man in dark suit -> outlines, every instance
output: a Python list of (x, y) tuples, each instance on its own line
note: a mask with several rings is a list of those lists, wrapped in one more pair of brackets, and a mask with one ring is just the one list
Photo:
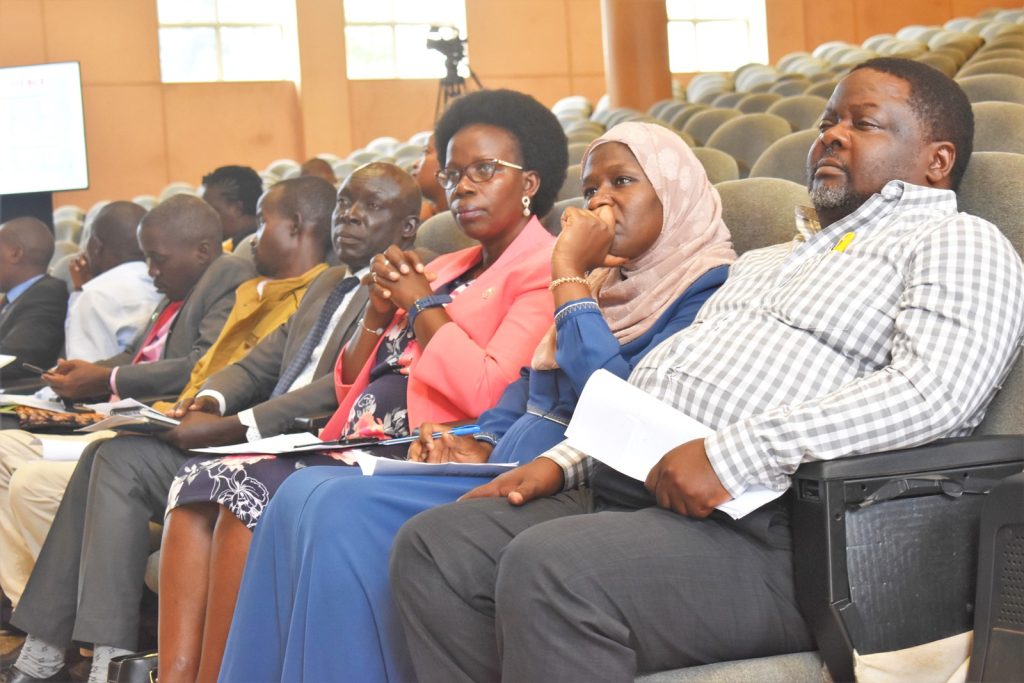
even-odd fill
[[(71, 479), (14, 621), (32, 636), (26, 645), (33, 657), (19, 662), (11, 680), (33, 681), (23, 674), (51, 675), (62, 662), (54, 658), (71, 639), (96, 643), (94, 669), (104, 669), (103, 660), (137, 647), (138, 608), (149, 549), (147, 528), (149, 520), (162, 516), (169, 486), (180, 464), (191, 456), (181, 449), (244, 441), (248, 436), (271, 436), (284, 430), (295, 416), (329, 411), (337, 407), (332, 372), (340, 348), (359, 322), (367, 297), (365, 287), (354, 287), (356, 281), (345, 282), (343, 266), (327, 270), (312, 286), (292, 319), (256, 346), (244, 359), (211, 376), (193, 402), (185, 402), (182, 424), (160, 439), (145, 437), (123, 437), (88, 447)], [(337, 255), (359, 276), (366, 272), (371, 257), (393, 243), (409, 249), (417, 230), (420, 196), (414, 180), (393, 164), (373, 163), (358, 169), (339, 189), (333, 216), (332, 238)], [(339, 304), (330, 297), (343, 283), (352, 295)], [(312, 382), (298, 388), (299, 379), (312, 363)], [(102, 505), (90, 500), (89, 489), (104, 490)], [(232, 413), (251, 405), (251, 420)], [(322, 346), (318, 359), (306, 354)], [(90, 538), (89, 547), (83, 548), (84, 537)]]
[(47, 368), (53, 365), (64, 343), (64, 322), (67, 309), (68, 295), (64, 283), (45, 274), (54, 252), (54, 238), (49, 229), (38, 219), (23, 216), (0, 225), (0, 311), (0, 354), (15, 356), (16, 360), (0, 370), (0, 388), (15, 380), (29, 378), (32, 373), (20, 364), (28, 363)]
[[(142, 220), (138, 233), (157, 288), (165, 295), (146, 329), (122, 353), (95, 364), (79, 360), (62, 361), (46, 377), (59, 394), (76, 398), (120, 393), (126, 396), (142, 397), (176, 393), (185, 385), (193, 366), (217, 338), (234, 303), (236, 288), (256, 272), (251, 261), (224, 254), (220, 248), (220, 226), (215, 212), (197, 198), (178, 195), (159, 205)], [(0, 583), (15, 603), (20, 595), (32, 565), (31, 547), (37, 550), (43, 539), (25, 545), (26, 531), (13, 529), (8, 494), (14, 476), (18, 474), (27, 487), (30, 481), (28, 470), (35, 466), (68, 470), (55, 477), (33, 477), (32, 494), (32, 517), (52, 519), (75, 462), (40, 461), (43, 445), (31, 434), (9, 428), (0, 432)]]

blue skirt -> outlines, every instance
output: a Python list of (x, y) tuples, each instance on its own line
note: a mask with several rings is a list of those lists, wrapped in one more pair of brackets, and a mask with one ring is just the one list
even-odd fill
[[(283, 483), (257, 526), (249, 554), (219, 679), (224, 682), (279, 681), (415, 681), (388, 581), (388, 564), (391, 545), (401, 526), (418, 513), (453, 501), (488, 480), (476, 477), (411, 476), (362, 476), (358, 468), (312, 466), (292, 473)], [(525, 463), (564, 439), (564, 426), (530, 415), (524, 415), (500, 442), (490, 461)]]

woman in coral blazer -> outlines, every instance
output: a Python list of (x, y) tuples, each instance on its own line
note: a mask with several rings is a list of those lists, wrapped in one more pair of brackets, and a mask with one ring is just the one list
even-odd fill
[[(474, 419), (495, 404), (529, 359), (552, 320), (551, 251), (554, 241), (536, 217), (549, 211), (566, 175), (567, 153), (565, 136), (553, 113), (528, 95), (505, 90), (475, 92), (458, 98), (438, 123), (435, 131), (441, 168), (437, 176), (448, 197), (450, 208), (463, 231), (481, 244), (422, 265), (416, 255), (393, 246), (374, 258), (366, 283), (370, 288), (370, 301), (362, 323), (343, 351), (335, 370), (339, 407), (321, 435), (323, 439), (404, 437), (421, 422), (447, 422)], [(289, 458), (259, 455), (188, 460), (172, 484), (168, 507), (214, 502), (222, 505), (214, 531), (208, 582), (176, 600), (179, 606), (160, 618), (161, 681), (212, 680), (218, 672), (251, 534), (278, 488), (291, 473), (309, 466), (346, 464), (341, 452)], [(375, 448), (375, 455), (404, 458), (407, 447)], [(187, 553), (187, 544), (178, 543), (173, 550)], [(163, 559), (173, 555), (165, 544)]]

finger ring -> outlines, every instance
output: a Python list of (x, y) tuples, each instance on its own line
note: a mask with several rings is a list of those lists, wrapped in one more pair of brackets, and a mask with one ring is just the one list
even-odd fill
[(377, 281), (377, 274), (374, 272), (372, 272), (371, 275), (371, 279), (376, 285)]
[(383, 258), (383, 262), (387, 267), (391, 267), (392, 265), (390, 261), (385, 257)]

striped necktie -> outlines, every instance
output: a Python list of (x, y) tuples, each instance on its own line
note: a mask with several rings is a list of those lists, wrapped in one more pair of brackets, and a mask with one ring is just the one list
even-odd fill
[(314, 350), (326, 332), (332, 316), (347, 294), (359, 284), (359, 278), (350, 276), (338, 283), (328, 296), (315, 323), (296, 354), (282, 374), (271, 394), (271, 399), (287, 392), (309, 363)]

